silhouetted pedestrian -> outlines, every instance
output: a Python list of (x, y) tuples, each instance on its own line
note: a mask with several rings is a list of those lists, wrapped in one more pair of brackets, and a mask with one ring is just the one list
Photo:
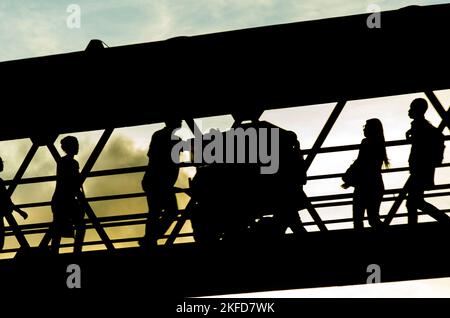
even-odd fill
[[(253, 188), (253, 200), (250, 200), (251, 204), (258, 205), (258, 201), (261, 201), (258, 208), (262, 211), (271, 209), (274, 214), (274, 219), (279, 227), (278, 231), (283, 235), (288, 227), (296, 234), (306, 233), (298, 212), (306, 207), (305, 202), (306, 196), (303, 191), (303, 187), (306, 183), (306, 172), (304, 160), (297, 136), (294, 132), (283, 129), (269, 122), (259, 120), (261, 113), (256, 113), (247, 115), (247, 119), (240, 114), (233, 115), (237, 122), (234, 128), (254, 129), (258, 136), (258, 153), (263, 142), (267, 142), (266, 149), (270, 151), (272, 161), (279, 161), (277, 162), (270, 162), (274, 169), (267, 174), (263, 174), (261, 169), (257, 169), (253, 174), (253, 178), (247, 181), (249, 188)], [(266, 138), (262, 138), (261, 132), (266, 131)], [(242, 123), (246, 119), (251, 121), (247, 123)], [(247, 152), (252, 151), (249, 146)], [(257, 165), (262, 166), (261, 162)]]
[(303, 188), (307, 181), (305, 164), (299, 141), (298, 142), (297, 135), (293, 132), (280, 129), (279, 164), (279, 169), (275, 177), (279, 180), (274, 187), (280, 212), (279, 217), (284, 231), (288, 226), (294, 234), (307, 233), (299, 216), (299, 211), (306, 207), (305, 203), (306, 197)]
[(72, 136), (67, 136), (61, 140), (61, 148), (67, 154), (58, 160), (57, 165), (56, 187), (51, 204), (53, 214), (52, 237), (51, 249), (56, 255), (59, 251), (61, 237), (75, 237), (74, 248), (74, 253), (81, 253), (85, 234), (84, 212), (83, 205), (85, 198), (81, 183), (81, 177), (79, 171), (79, 164), (73, 157), (78, 154), (79, 148), (78, 140)]
[(439, 222), (450, 223), (450, 218), (443, 212), (424, 200), (424, 190), (431, 189), (434, 185), (434, 176), (436, 167), (441, 163), (443, 155), (444, 145), (444, 140), (440, 131), (429, 123), (425, 118), (425, 113), (428, 107), (427, 101), (422, 98), (417, 98), (411, 103), (408, 115), (412, 119), (411, 128), (406, 134), (406, 138), (411, 142), (411, 150), (409, 158), (410, 178), (407, 185), (408, 196), (406, 205), (408, 212), (408, 224), (417, 224), (418, 219), (417, 210), (421, 211), (428, 214)]
[(145, 230), (145, 235), (140, 241), (140, 246), (156, 246), (159, 237), (164, 229), (167, 220), (170, 220), (170, 216), (177, 211), (177, 203), (174, 189), (174, 185), (178, 177), (179, 169), (178, 164), (172, 160), (171, 153), (174, 145), (181, 140), (173, 134), (181, 127), (181, 120), (174, 119), (166, 122), (166, 126), (153, 134), (147, 155), (149, 159), (148, 165), (142, 183), (142, 187), (146, 194), (148, 204), (149, 212)]
[(384, 190), (384, 186), (381, 171), (382, 165), (389, 166), (389, 162), (387, 157), (382, 123), (378, 118), (368, 119), (364, 127), (364, 138), (361, 143), (357, 159), (346, 172), (343, 177), (344, 184), (342, 186), (343, 188), (354, 187), (353, 200), (353, 214), (354, 228), (359, 230), (364, 228), (363, 221), (366, 210), (370, 226), (374, 228), (380, 228), (383, 224), (380, 219), (379, 212)]

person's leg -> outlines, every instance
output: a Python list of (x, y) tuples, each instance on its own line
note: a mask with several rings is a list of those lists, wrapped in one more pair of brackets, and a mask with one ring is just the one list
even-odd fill
[(49, 228), (51, 239), (51, 243), (50, 250), (52, 254), (57, 255), (59, 254), (59, 250), (61, 239), (61, 235), (62, 229), (64, 225), (63, 221), (61, 217), (62, 213), (64, 212), (62, 202), (54, 198), (51, 203), (51, 208), (53, 216), (53, 221)]
[(421, 191), (419, 187), (414, 181), (412, 176), (409, 178), (411, 178), (409, 184), (407, 184), (407, 191), (408, 191), (406, 204), (408, 215), (408, 224), (413, 225), (417, 224), (418, 222), (418, 216), (417, 211), (423, 202), (423, 190)]
[(151, 193), (147, 192), (148, 216), (147, 221), (145, 225), (145, 236), (141, 239), (140, 244), (142, 246), (152, 246), (157, 245), (157, 243), (159, 228), (158, 230), (159, 217), (161, 213), (161, 197), (156, 191)]
[(82, 251), (83, 244), (85, 236), (86, 230), (84, 219), (84, 213), (81, 209), (78, 213), (79, 213), (74, 220), (75, 230), (74, 249), (74, 253), (79, 255)]
[[(303, 191), (299, 191), (298, 188), (291, 186), (280, 186), (276, 191), (279, 191), (273, 199), (270, 197), (271, 193), (267, 193), (266, 196), (270, 198), (259, 207), (262, 211), (265, 207), (279, 212), (274, 215), (274, 224), (283, 235), (288, 227), (289, 227), (294, 234), (299, 234), (308, 233), (304, 227), (299, 214), (300, 209), (304, 208), (304, 205), (299, 203), (299, 200), (306, 200), (306, 197)], [(305, 199), (302, 199), (304, 195)]]
[(362, 230), (364, 227), (363, 221), (364, 217), (364, 201), (360, 192), (356, 190), (355, 189), (353, 196), (353, 215), (354, 229), (357, 230)]
[(5, 236), (5, 230), (4, 221), (2, 216), (0, 216), (0, 251), (2, 251), (4, 246)]
[(59, 250), (61, 239), (60, 229), (59, 229), (57, 225), (53, 224), (52, 226), (51, 233), (52, 231), (51, 248), (51, 252), (56, 255), (59, 254)]
[(306, 229), (304, 227), (297, 210), (292, 204), (282, 204), (280, 212), (279, 221), (279, 223), (282, 228), (283, 234), (288, 227), (292, 230), (293, 234), (298, 234), (307, 233)]
[(176, 195), (172, 187), (170, 187), (159, 194), (159, 202), (160, 200), (158, 211), (160, 212), (156, 214), (155, 228), (155, 232), (157, 236), (157, 239), (164, 235), (165, 233), (177, 219), (178, 213), (178, 207), (177, 202)]
[(296, 234), (307, 233), (306, 229), (305, 229), (298, 213), (299, 212), (294, 209), (289, 209), (291, 210), (287, 212), (289, 226), (294, 234)]
[(86, 230), (84, 225), (77, 225), (75, 228), (76, 232), (75, 234), (74, 249), (74, 253), (76, 254), (80, 254), (82, 251), (83, 244)]
[(139, 244), (142, 246), (148, 246), (151, 240), (151, 236), (153, 232), (153, 227), (155, 223), (154, 216), (153, 216), (155, 208), (153, 205), (153, 201), (150, 194), (146, 191), (146, 196), (148, 208), (148, 214), (147, 219), (145, 225), (145, 231), (144, 236), (140, 239)]
[(148, 208), (148, 214), (147, 219), (145, 225), (145, 231), (143, 239), (145, 239), (150, 232), (150, 213), (151, 209), (150, 202), (150, 198), (148, 193), (146, 193), (146, 197)]
[(382, 193), (373, 193), (368, 201), (367, 209), (367, 213), (370, 226), (375, 229), (380, 229), (383, 225), (383, 223), (380, 218), (379, 212), (382, 199)]

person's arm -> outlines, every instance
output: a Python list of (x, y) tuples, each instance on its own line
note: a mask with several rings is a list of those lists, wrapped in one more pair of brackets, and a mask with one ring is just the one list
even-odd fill
[(298, 181), (298, 183), (301, 187), (307, 183), (307, 174), (305, 162), (301, 148), (300, 142), (297, 138), (297, 136), (294, 132), (290, 131), (286, 131), (282, 137), (285, 142), (283, 142), (283, 149), (279, 150), (282, 152), (282, 162), (286, 161), (290, 172), (294, 174)]
[(80, 172), (79, 171), (79, 165), (77, 161), (75, 159), (75, 167), (73, 172), (75, 176), (74, 177), (71, 181), (73, 188), (74, 193), (76, 197), (79, 201), (84, 201), (85, 199), (85, 195), (83, 187), (82, 177)]
[(82, 184), (81, 184), (78, 190), (78, 192), (77, 196), (78, 200), (86, 200), (84, 189)]
[(412, 136), (412, 129), (409, 129), (405, 134), (406, 140), (409, 141), (411, 140)]

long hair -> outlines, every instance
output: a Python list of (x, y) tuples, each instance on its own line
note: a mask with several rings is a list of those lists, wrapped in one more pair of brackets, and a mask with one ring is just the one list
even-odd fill
[(387, 156), (386, 150), (384, 133), (382, 124), (380, 120), (376, 118), (372, 118), (368, 120), (367, 119), (366, 125), (365, 127), (367, 136), (366, 137), (379, 147), (382, 152), (383, 159), (383, 163), (385, 167), (389, 167), (390, 165), (389, 160)]

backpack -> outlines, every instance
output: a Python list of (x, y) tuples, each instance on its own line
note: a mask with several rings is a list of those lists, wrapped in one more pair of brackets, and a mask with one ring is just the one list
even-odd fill
[(440, 165), (443, 161), (444, 157), (445, 145), (445, 137), (441, 131), (437, 128), (432, 126), (431, 137), (429, 140), (429, 155), (431, 159), (431, 160), (435, 167)]

